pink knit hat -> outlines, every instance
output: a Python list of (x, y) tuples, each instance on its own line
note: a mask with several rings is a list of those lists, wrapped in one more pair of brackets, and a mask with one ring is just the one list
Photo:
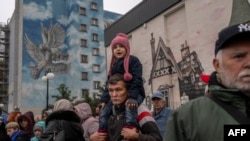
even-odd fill
[[(130, 47), (127, 35), (126, 35), (123, 33), (118, 33), (114, 39), (112, 40), (111, 44), (112, 54), (113, 52), (113, 48), (114, 48), (116, 44), (120, 44), (125, 47), (126, 51), (126, 54), (124, 58), (124, 69), (125, 71), (124, 76), (124, 80), (126, 81), (130, 81), (132, 79), (132, 75), (129, 72), (129, 65)], [(112, 55), (110, 67), (109, 72), (110, 76), (112, 76), (111, 71), (112, 67), (114, 63), (115, 59), (114, 55)]]

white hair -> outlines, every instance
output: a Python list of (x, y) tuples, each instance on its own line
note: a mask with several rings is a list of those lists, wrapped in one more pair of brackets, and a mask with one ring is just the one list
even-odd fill
[(219, 50), (215, 57), (219, 62), (221, 65), (222, 61), (222, 50)]

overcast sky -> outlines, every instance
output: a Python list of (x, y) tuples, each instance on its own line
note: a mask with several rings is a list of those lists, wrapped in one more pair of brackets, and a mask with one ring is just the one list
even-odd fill
[[(130, 10), (132, 8), (142, 1), (143, 0), (103, 0), (104, 5), (104, 9), (110, 11), (122, 14), (124, 14)], [(0, 0), (0, 22), (7, 22), (7, 19), (11, 17), (14, 10), (15, 4), (15, 0)]]

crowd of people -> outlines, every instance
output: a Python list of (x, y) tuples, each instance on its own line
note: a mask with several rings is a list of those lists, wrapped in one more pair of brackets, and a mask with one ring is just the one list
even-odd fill
[[(32, 111), (28, 111), (24, 113), (22, 113), (18, 110), (20, 109), (16, 109), (5, 116), (0, 116), (0, 140), (3, 141), (38, 141), (38, 139), (45, 130), (45, 120), (47, 119), (40, 119), (37, 121), (35, 121), (34, 115)], [(0, 115), (4, 115), (1, 111)]]
[(0, 116), (0, 141), (163, 141), (205, 141), (209, 140), (223, 141), (224, 132), (223, 125), (229, 125), (250, 124), (250, 38), (250, 22), (246, 22), (227, 27), (219, 32), (217, 40), (215, 44), (215, 56), (213, 60), (213, 64), (215, 71), (209, 76), (208, 85), (203, 97), (197, 98), (186, 103), (174, 110), (167, 108), (166, 105), (165, 96), (159, 91), (154, 91), (151, 97), (153, 108), (151, 112), (143, 102), (145, 95), (143, 86), (142, 71), (142, 65), (137, 57), (130, 55), (130, 48), (127, 36), (121, 32), (111, 41), (112, 56), (109, 74), (107, 78), (107, 85), (101, 99), (100, 105), (95, 110), (98, 115), (94, 115), (89, 104), (85, 102), (74, 104), (65, 99), (61, 99), (55, 102), (52, 113), (43, 112), (41, 118), (34, 116), (32, 111), (28, 111), (23, 113), (17, 110), (12, 111), (6, 116)]

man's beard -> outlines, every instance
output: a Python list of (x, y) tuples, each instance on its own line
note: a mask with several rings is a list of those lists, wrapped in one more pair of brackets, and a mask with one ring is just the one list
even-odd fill
[[(228, 88), (235, 89), (237, 89), (241, 91), (247, 95), (250, 96), (250, 69), (248, 68), (247, 68), (242, 71), (235, 77), (226, 69), (222, 66), (222, 71), (220, 73), (220, 77), (223, 84), (225, 86)], [(247, 75), (248, 77), (245, 76)]]

